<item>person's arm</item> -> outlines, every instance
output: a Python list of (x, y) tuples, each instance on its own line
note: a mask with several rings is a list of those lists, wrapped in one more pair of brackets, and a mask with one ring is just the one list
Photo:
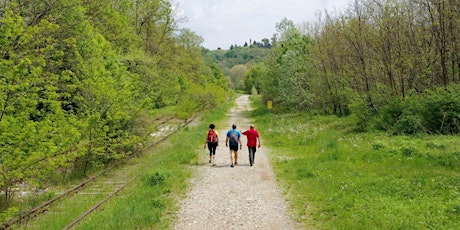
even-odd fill
[(208, 133), (206, 133), (206, 137), (204, 145), (204, 149), (205, 148), (207, 147), (208, 137)]
[(241, 150), (242, 148), (241, 136), (241, 132), (239, 136), (238, 135), (238, 140), (240, 147)]
[(260, 148), (261, 144), (260, 141), (260, 137), (257, 137), (258, 144), (258, 148)]
[(228, 146), (228, 139), (229, 139), (227, 135), (225, 142), (225, 145)]

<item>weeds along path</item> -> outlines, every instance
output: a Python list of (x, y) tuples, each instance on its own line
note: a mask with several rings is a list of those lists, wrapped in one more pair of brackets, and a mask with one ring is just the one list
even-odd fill
[[(154, 153), (148, 155), (144, 155), (124, 160), (121, 164), (116, 164), (97, 175), (94, 176), (65, 191), (60, 191), (60, 188), (52, 189), (57, 191), (57, 196), (30, 210), (25, 212), (21, 212), (20, 216), (0, 225), (0, 229), (4, 229), (8, 228), (15, 229), (70, 229), (96, 210), (104, 203), (115, 196), (148, 169), (155, 165), (160, 161), (162, 156)], [(155, 121), (158, 122), (158, 131), (151, 134), (152, 139), (141, 145), (146, 149), (156, 145), (162, 142), (177, 131), (177, 127), (189, 125), (194, 119), (191, 119), (185, 123), (181, 120), (177, 120), (167, 117), (163, 117)]]
[[(219, 145), (216, 152), (216, 166), (208, 165), (208, 152), (204, 149), (200, 160), (205, 163), (198, 165), (196, 175), (191, 181), (190, 189), (187, 195), (180, 203), (177, 220), (173, 225), (173, 229), (257, 229), (300, 229), (291, 218), (286, 204), (276, 183), (275, 177), (268, 158), (268, 150), (263, 145), (263, 133), (261, 133), (262, 147), (257, 149), (254, 166), (249, 166), (248, 151), (246, 145), (246, 137), (242, 136), (243, 149), (239, 150), (238, 165), (232, 168), (230, 161), (229, 149), (225, 147), (225, 138), (227, 130), (231, 128), (231, 124), (236, 124), (238, 129), (243, 131), (249, 128), (250, 121), (245, 117), (245, 113), (251, 109), (248, 95), (237, 98), (237, 106), (230, 111), (228, 115), (229, 119), (225, 123), (216, 124), (216, 129), (219, 133)], [(203, 130), (203, 140), (205, 135)]]

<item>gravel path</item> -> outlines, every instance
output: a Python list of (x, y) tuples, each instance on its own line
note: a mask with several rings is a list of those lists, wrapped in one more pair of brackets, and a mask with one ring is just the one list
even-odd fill
[(218, 124), (216, 128), (220, 135), (220, 142), (216, 154), (216, 167), (208, 164), (208, 155), (203, 149), (202, 161), (207, 163), (198, 167), (196, 175), (191, 181), (190, 189), (186, 197), (181, 201), (177, 220), (173, 226), (173, 229), (264, 229), (300, 229), (289, 216), (287, 205), (281, 194), (281, 190), (277, 187), (275, 177), (267, 156), (268, 149), (264, 148), (263, 132), (261, 135), (262, 147), (257, 149), (254, 166), (249, 167), (248, 151), (246, 145), (246, 136), (242, 138), (243, 149), (239, 150), (238, 165), (233, 168), (230, 167), (229, 149), (225, 147), (225, 134), (234, 122), (238, 129), (243, 131), (249, 128), (249, 121), (242, 112), (250, 110), (248, 95), (237, 98), (237, 107), (232, 109), (228, 115), (229, 119), (225, 128)]

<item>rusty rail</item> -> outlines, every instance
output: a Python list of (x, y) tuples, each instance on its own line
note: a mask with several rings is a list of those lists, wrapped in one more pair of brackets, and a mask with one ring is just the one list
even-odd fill
[[(0, 226), (0, 230), (3, 230), (8, 228), (24, 219), (25, 219), (32, 215), (41, 213), (49, 206), (59, 200), (72, 193), (75, 193), (82, 189), (84, 189), (87, 184), (95, 180), (99, 177), (109, 172), (114, 169), (118, 165), (115, 165), (94, 176), (72, 188), (53, 198), (30, 210), (24, 214), (5, 223)], [(118, 188), (94, 206), (88, 210), (69, 224), (63, 229), (69, 229), (71, 228), (80, 222), (87, 216), (99, 208), (102, 204), (106, 202), (125, 188), (130, 182), (135, 180), (139, 175), (137, 175), (122, 186)], [(178, 128), (169, 133), (165, 136), (155, 141), (146, 147), (149, 148), (158, 144), (164, 141), (178, 131)], [(197, 117), (193, 117), (182, 124), (181, 127), (185, 127), (191, 123)], [(169, 118), (159, 123), (161, 125), (166, 123), (174, 118)], [(156, 120), (160, 120), (160, 118)]]

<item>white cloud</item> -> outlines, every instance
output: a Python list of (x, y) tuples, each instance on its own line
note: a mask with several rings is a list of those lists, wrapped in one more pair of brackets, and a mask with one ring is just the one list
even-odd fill
[(211, 49), (216, 49), (219, 47), (226, 49), (233, 44), (242, 45), (250, 39), (260, 41), (264, 38), (271, 38), (275, 31), (275, 25), (284, 18), (291, 20), (295, 23), (299, 23), (315, 21), (315, 17), (318, 12), (325, 9), (332, 10), (342, 10), (346, 8), (350, 0), (181, 0), (176, 0), (188, 19), (186, 23), (181, 24), (181, 27), (189, 28), (196, 33), (204, 38), (204, 47)]

